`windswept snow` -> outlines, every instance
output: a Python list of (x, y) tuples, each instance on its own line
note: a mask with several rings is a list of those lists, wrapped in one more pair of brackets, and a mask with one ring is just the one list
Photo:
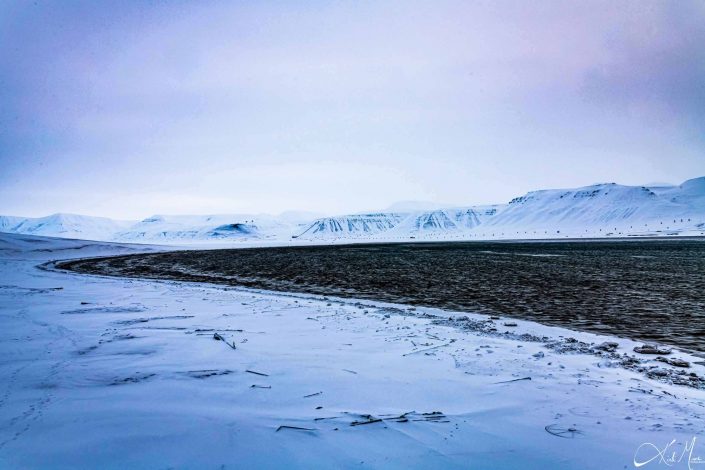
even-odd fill
[[(695, 441), (690, 457), (705, 457), (702, 444), (705, 398), (702, 390), (666, 384), (667, 372), (680, 369), (633, 352), (635, 342), (517, 321), (404, 306), (182, 283), (85, 276), (37, 267), (48, 260), (123, 253), (159, 248), (2, 234), (0, 238), (0, 331), (0, 468), (350, 468), (401, 468), (586, 469), (631, 468), (635, 461), (645, 461), (674, 440), (671, 450), (679, 455)], [(623, 367), (618, 357), (630, 357), (652, 370), (656, 380)], [(694, 363), (699, 359), (676, 351), (671, 356)], [(704, 367), (695, 363), (688, 371), (702, 375)], [(672, 468), (689, 468), (684, 460)]]
[(423, 202), (404, 202), (392, 206), (393, 210), (370, 213), (321, 217), (305, 212), (288, 212), (275, 216), (263, 214), (187, 215), (156, 215), (135, 223), (114, 221), (104, 218), (59, 214), (37, 219), (0, 216), (0, 232), (17, 233), (110, 241), (173, 244), (223, 242), (329, 243), (363, 241), (447, 240), (541, 239), (648, 236), (705, 235), (705, 177), (688, 180), (679, 186), (626, 186), (613, 183), (592, 185), (583, 188), (532, 191), (505, 204), (446, 208)]

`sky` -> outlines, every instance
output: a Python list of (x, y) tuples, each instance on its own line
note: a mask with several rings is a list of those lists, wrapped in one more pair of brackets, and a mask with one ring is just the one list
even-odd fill
[(502, 203), (533, 189), (575, 187), (601, 182), (629, 184), (676, 183), (705, 174), (705, 4), (699, 0), (648, 1), (379, 1), (147, 2), (57, 0), (37, 2), (6, 0), (0, 2), (0, 214), (40, 217), (58, 211), (136, 220), (155, 214), (275, 213), (294, 209), (335, 215), (384, 208), (397, 201), (414, 200), (454, 205)]

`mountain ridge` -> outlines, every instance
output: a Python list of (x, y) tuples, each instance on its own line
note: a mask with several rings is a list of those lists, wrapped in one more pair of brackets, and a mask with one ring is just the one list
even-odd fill
[(670, 186), (629, 186), (612, 183), (600, 183), (577, 188), (533, 190), (504, 204), (434, 208), (432, 203), (405, 201), (391, 207), (408, 207), (407, 211), (384, 211), (313, 218), (314, 213), (290, 211), (276, 216), (265, 214), (156, 215), (137, 221), (119, 221), (108, 218), (59, 213), (37, 218), (0, 216), (0, 232), (137, 243), (174, 243), (284, 241), (331, 243), (350, 241), (441, 240), (459, 240), (586, 237), (705, 235), (705, 177), (698, 177)]

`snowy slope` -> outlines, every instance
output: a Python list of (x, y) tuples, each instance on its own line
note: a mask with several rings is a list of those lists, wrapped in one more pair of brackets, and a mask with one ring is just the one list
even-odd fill
[(287, 238), (293, 229), (292, 223), (282, 221), (271, 216), (261, 215), (230, 215), (156, 215), (143, 220), (126, 230), (115, 233), (113, 239), (122, 241), (178, 242), (220, 240), (248, 240), (266, 238)]
[(383, 233), (395, 227), (399, 222), (405, 218), (405, 214), (389, 213), (379, 213), (375, 214), (362, 214), (318, 219), (295, 237), (307, 239), (365, 238)]
[(478, 226), (484, 221), (494, 216), (504, 206), (480, 206), (461, 208), (422, 210), (407, 212), (386, 212), (370, 214), (360, 214), (323, 218), (316, 220), (304, 230), (297, 234), (295, 238), (306, 240), (322, 241), (326, 240), (365, 239), (396, 240), (428, 236), (439, 237), (446, 235), (455, 235), (467, 233), (471, 229)]
[(6, 216), (0, 216), (0, 232), (5, 232), (9, 233), (13, 231), (15, 227), (16, 227), (27, 219), (22, 217)]
[(705, 177), (687, 181), (681, 186), (655, 191), (645, 187), (636, 187), (613, 184), (600, 184), (575, 189), (534, 191), (514, 199), (495, 217), (485, 223), (481, 229), (485, 233), (492, 231), (499, 233), (504, 232), (505, 236), (550, 236), (587, 234), (592, 236), (607, 235), (623, 235), (647, 233), (656, 234), (689, 230), (696, 230), (699, 223), (705, 222)]
[(701, 177), (688, 180), (678, 187), (674, 187), (664, 191), (660, 194), (664, 197), (668, 197), (671, 202), (682, 206), (684, 210), (688, 211), (694, 208), (703, 211), (705, 207), (705, 177)]
[(465, 209), (443, 209), (421, 212), (412, 213), (406, 216), (404, 220), (398, 224), (391, 233), (391, 235), (402, 236), (406, 235), (415, 237), (427, 234), (432, 234), (455, 233), (467, 230), (480, 224), (480, 220), (478, 214), (471, 208)]
[(0, 231), (23, 234), (53, 237), (93, 240), (110, 240), (116, 232), (129, 226), (132, 222), (114, 220), (107, 218), (70, 214), (58, 213), (46, 217), (36, 218), (3, 217), (0, 223)]

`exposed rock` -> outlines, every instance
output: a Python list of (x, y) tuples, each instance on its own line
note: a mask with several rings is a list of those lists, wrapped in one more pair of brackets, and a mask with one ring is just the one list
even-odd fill
[(670, 375), (668, 371), (666, 369), (660, 368), (655, 368), (647, 372), (647, 376), (651, 378), (659, 378), (666, 377)]
[(595, 350), (609, 352), (615, 352), (619, 346), (619, 344), (615, 342), (604, 342), (594, 347)]
[(667, 355), (671, 353), (671, 349), (665, 349), (655, 345), (648, 345), (644, 345), (639, 347), (634, 347), (634, 352), (642, 354)]
[(660, 356), (655, 359), (657, 361), (666, 363), (673, 366), (678, 367), (688, 368), (690, 367), (690, 363), (684, 360), (677, 358), (667, 358)]

